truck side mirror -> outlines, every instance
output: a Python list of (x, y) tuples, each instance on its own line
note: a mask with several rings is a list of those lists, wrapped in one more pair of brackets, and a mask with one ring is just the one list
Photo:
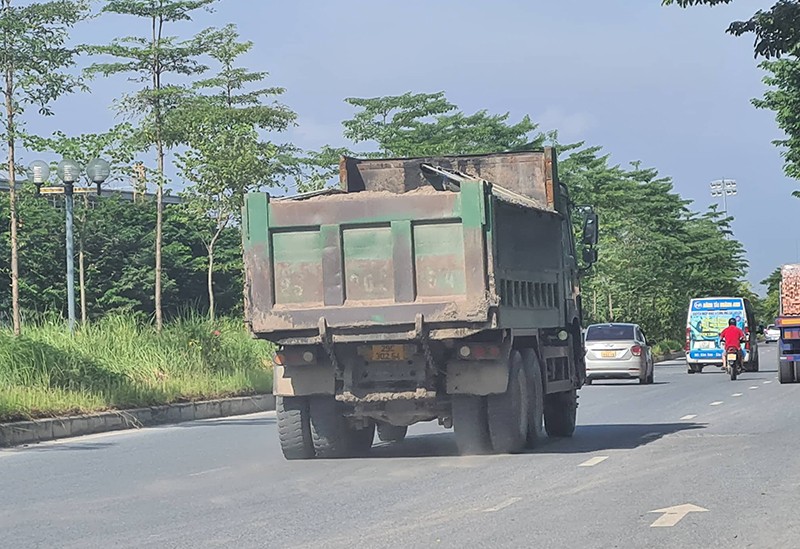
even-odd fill
[(590, 248), (592, 249), (583, 249), (583, 262), (590, 266), (597, 262), (598, 254), (596, 249)]
[(587, 211), (584, 215), (583, 237), (582, 240), (584, 245), (593, 246), (597, 244), (598, 240), (598, 215), (592, 211)]

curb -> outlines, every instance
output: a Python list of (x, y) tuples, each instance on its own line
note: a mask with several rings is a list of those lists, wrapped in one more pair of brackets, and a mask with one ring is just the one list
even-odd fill
[(124, 410), (95, 414), (43, 419), (0, 424), (0, 447), (9, 447), (58, 439), (119, 430), (134, 429), (150, 426), (179, 423), (189, 421), (249, 414), (275, 410), (275, 397), (271, 394), (253, 395), (253, 396), (175, 404)]

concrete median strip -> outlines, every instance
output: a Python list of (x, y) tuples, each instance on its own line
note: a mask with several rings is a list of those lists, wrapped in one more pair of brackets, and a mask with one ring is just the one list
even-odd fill
[(100, 413), (96, 414), (24, 421), (0, 424), (0, 447), (7, 447), (118, 430), (135, 429), (149, 426), (256, 413), (275, 409), (275, 400), (273, 395), (269, 394), (176, 404)]

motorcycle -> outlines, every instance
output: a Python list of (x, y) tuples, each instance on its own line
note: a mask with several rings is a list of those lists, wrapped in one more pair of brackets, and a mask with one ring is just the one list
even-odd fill
[(726, 359), (725, 364), (726, 370), (729, 374), (732, 381), (737, 379), (738, 374), (743, 373), (743, 355), (739, 347), (728, 347), (725, 351)]

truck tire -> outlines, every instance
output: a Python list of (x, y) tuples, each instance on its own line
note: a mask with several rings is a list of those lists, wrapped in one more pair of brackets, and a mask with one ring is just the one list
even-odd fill
[(396, 426), (386, 423), (378, 423), (377, 430), (379, 440), (383, 442), (401, 442), (406, 437), (408, 428), (407, 426)]
[(509, 378), (506, 392), (499, 394), (491, 394), (487, 396), (487, 416), (490, 438), (494, 452), (499, 453), (516, 453), (522, 451), (526, 444), (528, 432), (529, 398), (529, 385), (521, 354), (516, 351), (512, 351), (509, 361)]
[[(543, 378), (538, 357), (535, 351), (531, 349), (527, 349), (522, 352), (523, 361), (528, 380), (529, 390), (529, 405), (528, 424), (526, 444), (526, 448), (534, 448), (539, 445), (546, 435), (544, 427), (544, 395)], [(586, 383), (591, 385), (591, 379), (587, 379)]]
[(453, 425), (456, 441), (460, 454), (464, 455), (485, 454), (491, 449), (487, 421), (487, 414), (486, 397), (474, 395), (454, 395), (452, 399), (452, 407)]
[(544, 412), (545, 428), (549, 437), (572, 437), (576, 426), (577, 392), (575, 389), (569, 391), (551, 394), (546, 396)]
[(338, 458), (350, 456), (352, 450), (351, 445), (352, 439), (350, 430), (346, 420), (339, 410), (334, 396), (311, 396), (309, 405), (310, 429), (314, 452), (317, 458)]
[(791, 383), (795, 382), (794, 376), (794, 372), (793, 363), (788, 361), (781, 361), (779, 364), (779, 382), (782, 384)]
[(309, 418), (309, 405), (307, 397), (288, 397), (276, 396), (276, 412), (279, 440), (283, 456), (288, 460), (307, 459), (315, 457), (311, 434)]

